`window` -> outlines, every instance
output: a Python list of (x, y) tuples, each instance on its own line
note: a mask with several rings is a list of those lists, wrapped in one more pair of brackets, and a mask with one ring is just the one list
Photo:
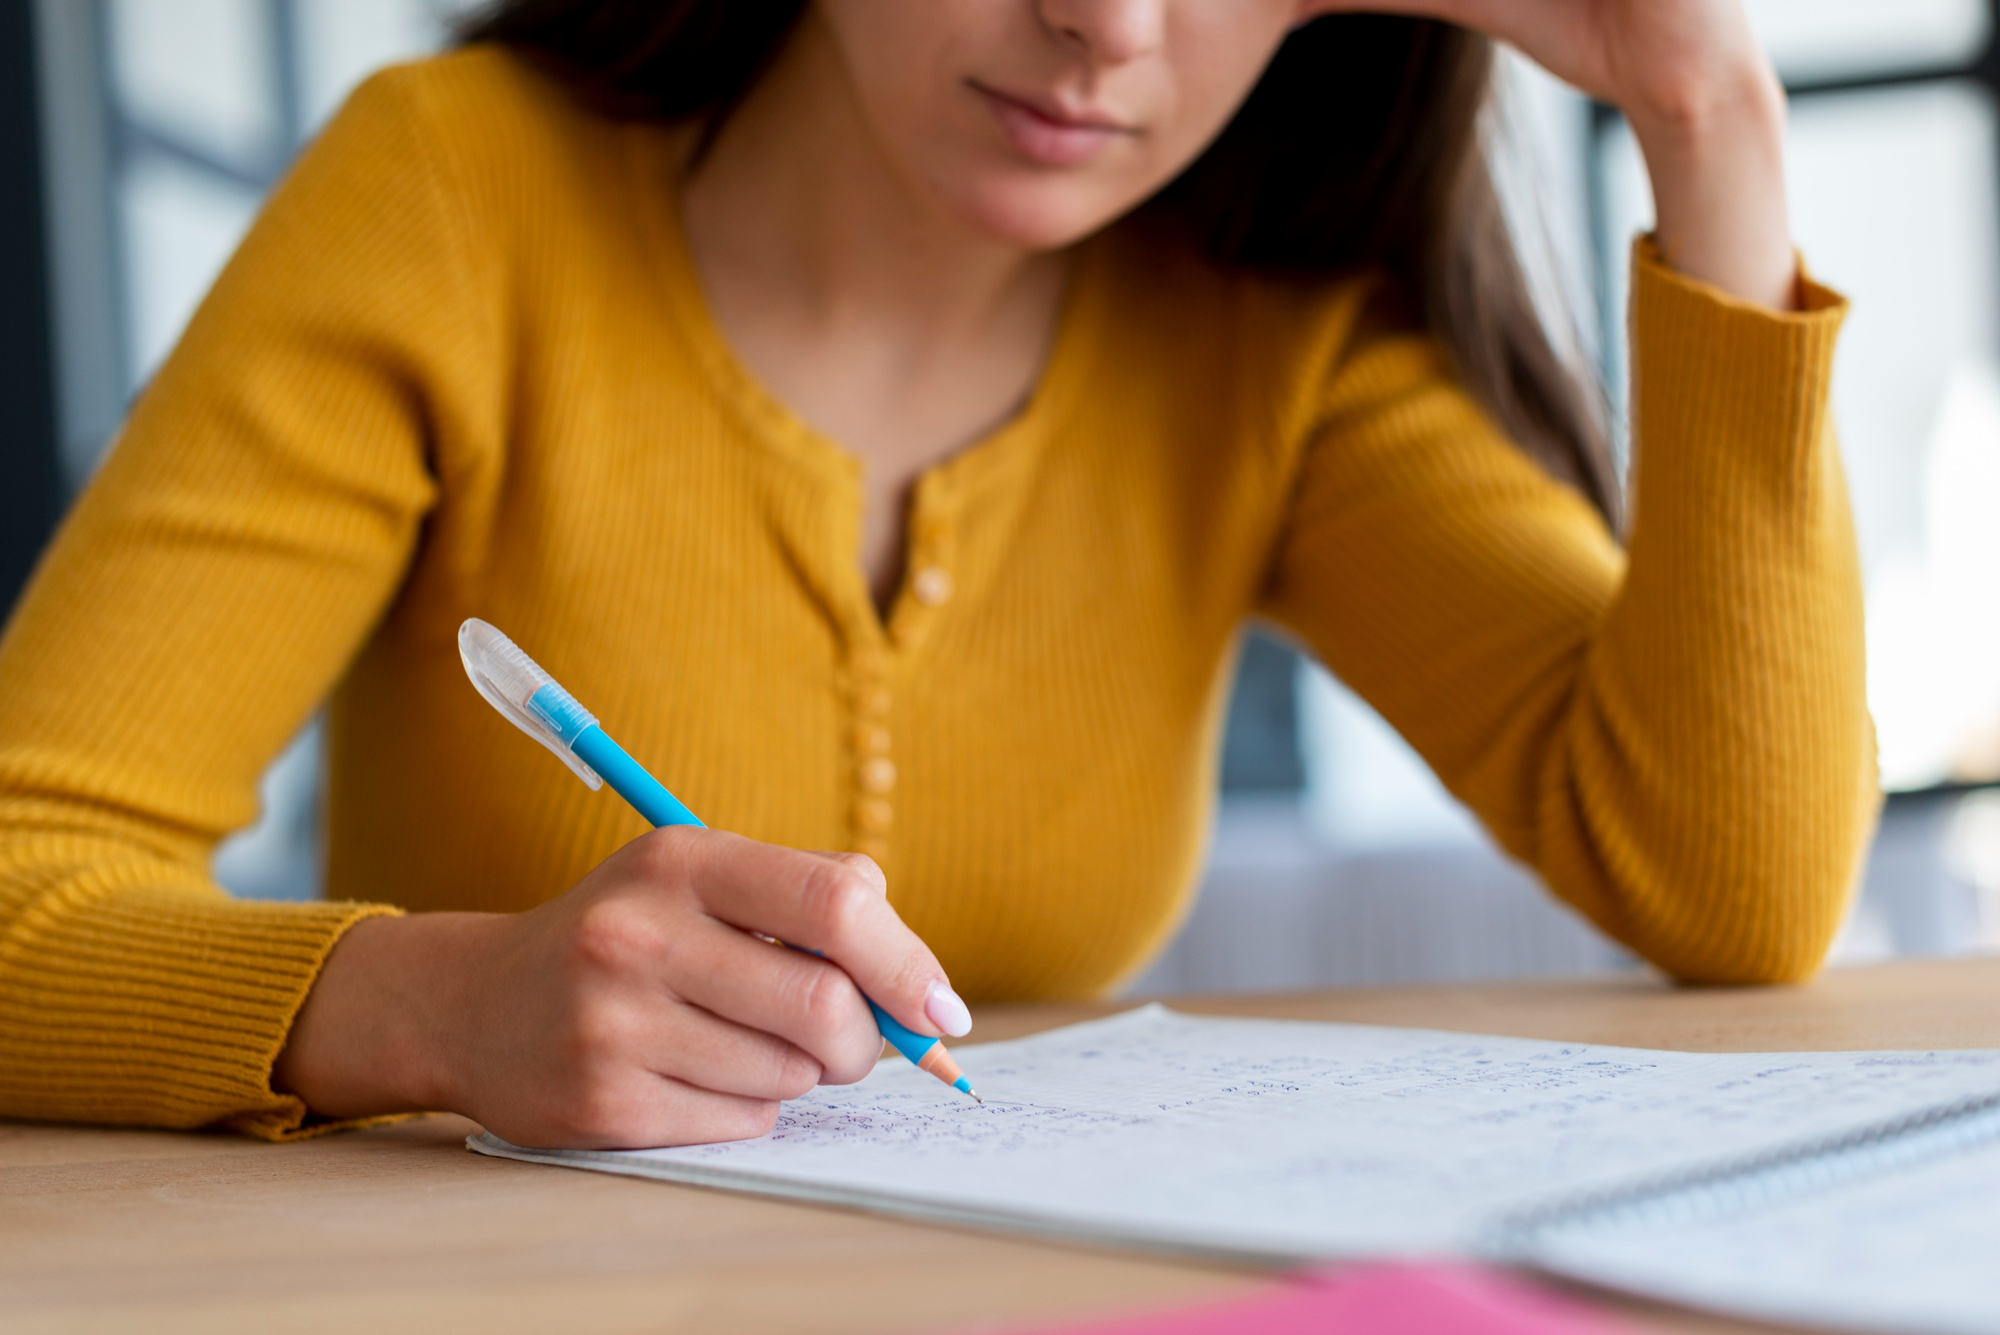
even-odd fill
[[(2000, 587), (2000, 317), (2000, 207), (1992, 66), (1983, 62), (1993, 23), (1984, 0), (1761, 0), (1752, 15), (1793, 91), (1788, 162), (1795, 233), (1807, 262), (1855, 300), (1836, 371), (1834, 407), (1854, 503), (1866, 581), (1870, 702), (1879, 730), (1883, 782), (1893, 792), (2000, 779), (2000, 619), (1992, 616), (1993, 590)], [(1600, 217), (1599, 248), (1611, 382), (1622, 386), (1626, 240), (1650, 225), (1653, 205), (1631, 133), (1611, 115), (1599, 115), (1594, 161)]]

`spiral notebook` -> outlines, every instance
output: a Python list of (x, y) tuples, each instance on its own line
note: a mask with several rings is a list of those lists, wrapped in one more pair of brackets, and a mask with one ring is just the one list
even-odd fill
[(1155, 1006), (1031, 1037), (956, 1051), (987, 1103), (965, 1101), (897, 1058), (854, 1087), (823, 1088), (787, 1105), (774, 1131), (754, 1141), (663, 1150), (602, 1152), (528, 1150), (482, 1134), (468, 1143), (485, 1154), (1038, 1234), (1282, 1264), (1360, 1257), (1483, 1256), (1702, 1306), (1853, 1329), (2000, 1330), (2000, 1051), (1693, 1054), (1383, 1027), (1186, 1016)]

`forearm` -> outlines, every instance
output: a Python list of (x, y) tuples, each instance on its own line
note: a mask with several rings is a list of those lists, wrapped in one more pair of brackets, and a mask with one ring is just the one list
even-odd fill
[(1637, 506), (1628, 579), (1598, 641), (1542, 799), (1548, 825), (1564, 829), (1545, 849), (1546, 872), (1640, 952), (1684, 979), (1767, 981), (1799, 977), (1816, 967), (1843, 915), (1874, 808), (1871, 728), (1866, 714), (1859, 562), (1827, 401), (1838, 299), (1800, 280), (1784, 193), (1784, 93), (1761, 53), (1723, 43), (1716, 66), (1670, 102), (1626, 107), (1654, 186), (1658, 258), (1671, 270), (1745, 303), (1805, 317), (1772, 321), (1667, 280), (1635, 285), (1632, 412)]
[(360, 904), (239, 903), (207, 884), (199, 857), (167, 857), (157, 845), (89, 825), (104, 818), (84, 803), (67, 812), (48, 799), (8, 798), (9, 768), (0, 754), (0, 1117), (185, 1128), (220, 1125), (279, 1140), (297, 1133), (307, 1112), (298, 1100), (268, 1086), (272, 1059), (328, 948), (350, 924), (384, 909)]
[(1628, 117), (1647, 163), (1655, 200), (1658, 242), (1666, 262), (1679, 271), (1743, 300), (1778, 310), (1795, 309), (1797, 266), (1791, 239), (1784, 175), (1784, 95), (1768, 65), (1760, 57), (1718, 74), (1684, 102), (1668, 110), (1634, 112)]
[(1842, 309), (1835, 294), (1801, 281), (1801, 312), (1779, 315), (1728, 299), (1653, 260), (1644, 245), (1634, 272), (1636, 503), (1629, 548), (1621, 552), (1579, 494), (1550, 480), (1474, 412), (1440, 369), (1390, 339), (1357, 354), (1331, 391), (1339, 428), (1307, 455), (1264, 610), (1311, 641), (1326, 664), (1394, 724), (1505, 846), (1608, 932), (1679, 978), (1766, 982), (1810, 973), (1838, 927), (1869, 826), (1872, 767), (1865, 702), (1859, 569), (1826, 396)]
[(1816, 967), (1843, 915), (1872, 815), (1872, 739), (1866, 708), (1859, 560), (1826, 398), (1840, 309), (1831, 293), (1803, 284), (1804, 314), (1776, 317), (1733, 306), (1642, 262), (1635, 284), (1635, 430), (1640, 449), (1628, 577), (1589, 647), (1542, 780), (1538, 861), (1553, 885), (1627, 943), (1678, 977), (1715, 981), (1771, 981), (1803, 976)]

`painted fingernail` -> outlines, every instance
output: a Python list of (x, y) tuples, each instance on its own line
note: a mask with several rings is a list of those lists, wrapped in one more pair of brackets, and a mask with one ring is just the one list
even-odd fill
[(966, 1005), (946, 983), (938, 981), (931, 984), (925, 1001), (925, 1014), (948, 1036), (960, 1037), (969, 1032), (972, 1026), (972, 1019)]

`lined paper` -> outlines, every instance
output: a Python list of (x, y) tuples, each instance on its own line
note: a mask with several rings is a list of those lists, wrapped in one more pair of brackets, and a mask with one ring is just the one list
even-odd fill
[(508, 1157), (1095, 1240), (1281, 1260), (1471, 1252), (1504, 1220), (1577, 1195), (1851, 1131), (2000, 1089), (2000, 1051), (1753, 1054), (1693, 1054), (1395, 1028), (1185, 1016), (1155, 1006), (1019, 1040), (954, 1049), (987, 1105), (959, 1098), (897, 1057), (857, 1086), (821, 1089), (787, 1105), (774, 1132), (752, 1142), (637, 1152), (538, 1151), (475, 1136), (473, 1148)]

